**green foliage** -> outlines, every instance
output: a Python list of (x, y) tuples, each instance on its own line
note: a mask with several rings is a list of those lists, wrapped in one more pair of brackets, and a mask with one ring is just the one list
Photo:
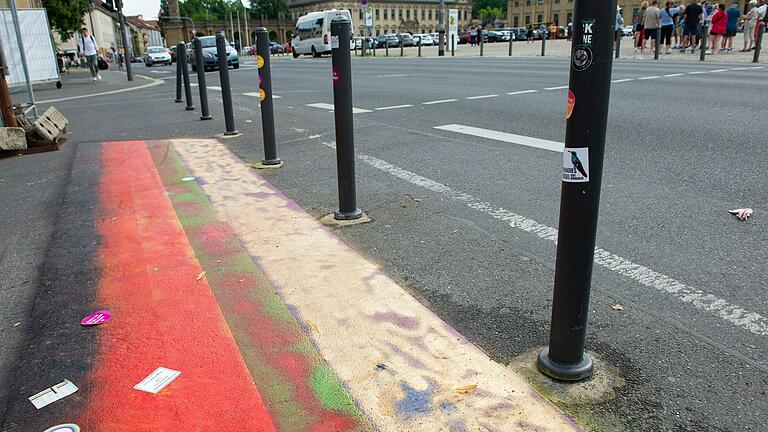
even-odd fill
[(482, 19), (483, 23), (493, 22), (497, 19), (504, 19), (506, 14), (505, 15), (505, 11), (500, 8), (496, 7), (486, 7), (479, 11), (480, 18)]
[(278, 18), (279, 14), (289, 12), (288, 4), (286, 0), (253, 0), (250, 2), (251, 6), (251, 16), (256, 19), (262, 16), (264, 16), (269, 19)]
[(48, 17), (52, 28), (58, 32), (61, 37), (62, 41), (68, 41), (73, 35), (73, 34), (82, 28), (84, 15), (88, 12), (88, 0), (42, 0), (42, 5), (47, 11)]
[(507, 7), (507, 0), (473, 0), (472, 5), (473, 17), (478, 18), (483, 18), (481, 14), (483, 10), (494, 9), (498, 9), (503, 12), (498, 15), (501, 16), (506, 15)]

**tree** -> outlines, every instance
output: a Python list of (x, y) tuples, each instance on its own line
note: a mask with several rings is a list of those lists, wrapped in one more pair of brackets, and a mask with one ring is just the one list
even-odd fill
[(264, 17), (270, 19), (278, 18), (280, 13), (287, 13), (289, 10), (288, 5), (286, 0), (253, 0), (250, 2), (251, 8), (251, 16), (257, 19), (263, 16)]
[(42, 0), (42, 6), (46, 9), (51, 26), (58, 32), (64, 42), (70, 39), (74, 33), (81, 29), (83, 24), (83, 18), (90, 8), (87, 0)]
[(504, 19), (505, 13), (501, 8), (495, 7), (486, 7), (479, 11), (480, 18), (482, 19), (482, 27), (485, 27), (486, 24), (495, 22), (498, 19)]
[(481, 11), (485, 9), (492, 8), (496, 8), (501, 9), (502, 13), (498, 15), (505, 15), (507, 10), (507, 0), (473, 0), (472, 5), (473, 3), (473, 17), (477, 18), (481, 18)]

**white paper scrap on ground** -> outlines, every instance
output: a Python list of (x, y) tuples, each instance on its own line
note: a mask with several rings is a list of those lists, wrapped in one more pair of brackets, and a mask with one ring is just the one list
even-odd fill
[(68, 380), (65, 380), (60, 383), (46, 389), (28, 398), (37, 409), (44, 407), (49, 404), (63, 398), (76, 392), (79, 389), (73, 383)]
[(158, 368), (133, 388), (135, 389), (155, 394), (157, 393), (181, 374), (181, 372), (161, 367)]
[(736, 215), (740, 220), (746, 220), (753, 214), (753, 210), (750, 208), (742, 208), (744, 209), (739, 209), (729, 210), (729, 213)]

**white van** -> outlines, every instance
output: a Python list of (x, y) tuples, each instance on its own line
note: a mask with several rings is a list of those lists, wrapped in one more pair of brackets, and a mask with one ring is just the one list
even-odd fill
[(330, 27), (331, 21), (334, 16), (341, 15), (345, 16), (351, 21), (351, 17), (348, 10), (339, 10), (334, 9), (327, 11), (312, 12), (300, 17), (297, 22), (292, 42), (293, 57), (296, 58), (302, 54), (311, 54), (315, 57), (331, 52), (331, 34)]

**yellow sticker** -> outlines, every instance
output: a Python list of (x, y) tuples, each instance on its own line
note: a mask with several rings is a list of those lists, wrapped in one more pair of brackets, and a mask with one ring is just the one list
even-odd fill
[(266, 98), (266, 94), (264, 90), (263, 89), (259, 89), (259, 97), (260, 101), (262, 101)]
[(264, 65), (264, 60), (262, 56), (258, 55), (257, 55), (256, 59), (257, 61), (257, 65), (259, 69), (263, 67)]

